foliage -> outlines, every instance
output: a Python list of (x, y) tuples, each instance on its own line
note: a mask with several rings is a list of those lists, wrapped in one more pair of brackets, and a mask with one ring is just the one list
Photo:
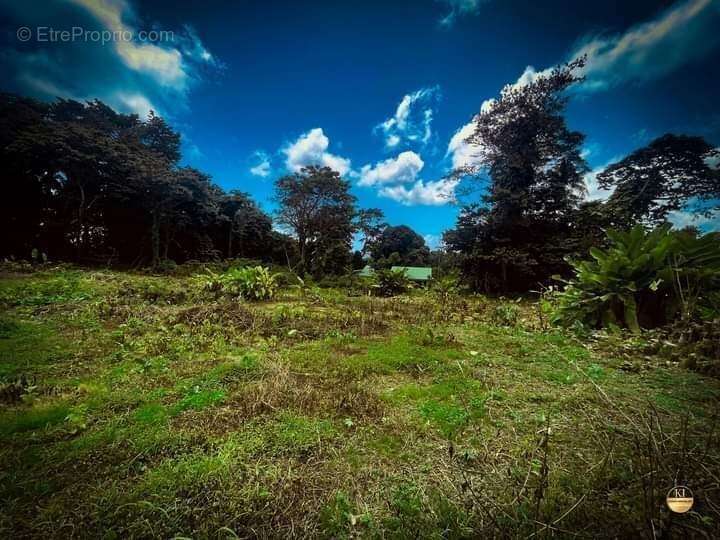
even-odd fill
[(366, 235), (381, 214), (379, 210), (359, 212), (356, 208), (356, 199), (350, 192), (350, 184), (337, 173), (328, 167), (307, 166), (301, 172), (279, 178), (275, 186), (275, 199), (279, 206), (277, 217), (279, 223), (293, 230), (297, 239), (299, 258), (299, 273), (303, 275), (309, 272), (318, 277), (327, 274), (342, 273), (346, 267), (350, 265), (352, 258), (350, 250), (353, 234), (361, 228), (366, 228)]
[(606, 204), (606, 211), (615, 227), (629, 227), (638, 222), (657, 224), (663, 223), (670, 212), (680, 210), (692, 200), (697, 210), (702, 207), (697, 203), (710, 202), (703, 210), (706, 215), (719, 208), (718, 201), (720, 197), (720, 169), (712, 168), (709, 163), (712, 156), (717, 156), (720, 152), (701, 137), (667, 134), (652, 141), (648, 146), (638, 149), (620, 161), (609, 166), (596, 176), (600, 187), (614, 190)]
[(272, 274), (268, 268), (260, 266), (233, 268), (223, 273), (215, 273), (208, 269), (206, 275), (202, 275), (195, 278), (196, 282), (202, 290), (212, 293), (216, 296), (221, 295), (238, 296), (251, 301), (272, 299), (278, 291), (277, 274)]
[(180, 135), (161, 118), (152, 113), (145, 119), (116, 112), (100, 101), (81, 102), (60, 99), (48, 104), (9, 94), (0, 94), (0, 111), (3, 121), (0, 137), (0, 153), (7, 182), (12, 188), (2, 202), (0, 226), (15, 232), (0, 239), (0, 256), (99, 263), (148, 264), (160, 269), (167, 260), (182, 262), (192, 259), (212, 260), (218, 257), (250, 256), (285, 262), (288, 255), (281, 249), (284, 237), (272, 231), (270, 219), (246, 195), (234, 192), (228, 194), (212, 183), (208, 175), (193, 168), (180, 166)]
[(448, 301), (459, 294), (461, 291), (461, 282), (459, 277), (456, 273), (451, 273), (433, 279), (430, 284), (431, 291), (438, 296), (443, 303)]
[(647, 233), (640, 224), (631, 230), (626, 232), (610, 230), (608, 236), (611, 243), (607, 249), (594, 248), (590, 250), (591, 260), (573, 262), (575, 275), (560, 296), (556, 320), (565, 324), (579, 321), (592, 327), (618, 325), (624, 325), (634, 332), (639, 332), (642, 326), (651, 327), (679, 317), (690, 318), (698, 305), (720, 286), (720, 245), (717, 232), (698, 237), (687, 231), (671, 231), (668, 224)]
[(381, 267), (400, 266), (422, 266), (427, 264), (429, 257), (429, 251), (423, 238), (409, 227), (404, 225), (398, 226), (387, 226), (373, 239), (366, 244), (367, 249), (375, 264)]
[[(647, 339), (613, 335), (623, 353), (604, 350), (595, 337), (576, 339), (561, 331), (534, 329), (525, 314), (527, 304), (462, 294), (445, 319), (435, 292), (384, 298), (346, 296), (342, 291), (321, 290), (322, 304), (296, 294), (270, 304), (240, 303), (222, 293), (189, 295), (194, 283), (221, 281), (228, 264), (220, 262), (200, 279), (184, 268), (163, 276), (114, 271), (45, 267), (34, 273), (0, 275), (4, 312), (0, 320), (0, 420), (3, 461), (12, 464), (0, 486), (0, 535), (7, 538), (56, 537), (58, 522), (89, 537), (366, 537), (421, 538), (528, 537), (548, 523), (569, 535), (635, 537), (649, 507), (655, 509), (655, 527), (717, 537), (716, 471), (720, 469), (720, 447), (712, 418), (720, 392), (718, 380), (677, 368), (683, 355), (717, 353), (718, 327), (692, 326), (693, 339), (705, 339), (703, 351), (676, 346), (680, 358), (645, 358), (647, 351), (629, 346)], [(658, 513), (676, 472), (679, 453), (686, 455), (685, 475), (707, 503), (693, 509), (692, 531)], [(516, 324), (500, 324), (493, 311), (498, 304), (523, 313)], [(659, 430), (654, 439), (633, 437), (650, 426)], [(625, 357), (640, 365), (637, 372), (625, 369)], [(654, 410), (658, 416), (646, 422), (642, 412)], [(83, 294), (57, 294), (67, 289)]]
[(384, 296), (393, 296), (407, 292), (412, 287), (412, 283), (406, 275), (404, 271), (400, 269), (396, 270), (382, 268), (375, 271), (376, 286), (379, 295)]
[(475, 288), (486, 291), (522, 291), (567, 268), (562, 258), (571, 252), (565, 239), (573, 233), (571, 218), (580, 201), (584, 174), (589, 169), (581, 154), (584, 135), (568, 129), (563, 114), (568, 99), (566, 90), (582, 79), (574, 73), (585, 65), (585, 59), (581, 58), (539, 76), (527, 85), (508, 85), (497, 100), (475, 117), (475, 130), (466, 142), (477, 149), (480, 167), (465, 167), (455, 172), (459, 176), (471, 175), (490, 180), (481, 204), (466, 207), (459, 217), (456, 230), (445, 233), (444, 240), (449, 249), (464, 254), (462, 269), (469, 281)]
[(492, 318), (495, 323), (502, 326), (513, 326), (517, 324), (520, 314), (520, 309), (516, 302), (502, 302), (495, 305), (492, 311)]
[(223, 289), (227, 292), (234, 295), (236, 294), (247, 300), (267, 300), (273, 298), (277, 291), (277, 287), (276, 276), (269, 271), (268, 268), (260, 266), (233, 269), (225, 273), (222, 277)]

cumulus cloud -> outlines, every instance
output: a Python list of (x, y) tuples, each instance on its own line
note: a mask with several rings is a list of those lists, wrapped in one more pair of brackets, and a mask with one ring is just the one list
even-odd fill
[(252, 154), (252, 160), (257, 163), (249, 169), (249, 170), (252, 175), (264, 178), (268, 177), (271, 173), (271, 166), (269, 156), (263, 150), (258, 150)]
[(416, 180), (418, 174), (424, 166), (424, 162), (419, 155), (412, 151), (406, 151), (401, 153), (396, 157), (382, 161), (372, 166), (368, 165), (361, 167), (359, 185), (366, 186), (403, 183), (412, 182)]
[(446, 156), (451, 158), (452, 168), (455, 169), (478, 166), (482, 163), (479, 155), (479, 149), (476, 145), (470, 144), (467, 140), (475, 131), (476, 122), (474, 118), (455, 132), (448, 145)]
[(415, 144), (424, 145), (429, 142), (433, 134), (431, 126), (434, 112), (434, 107), (439, 99), (440, 93), (439, 86), (420, 89), (404, 96), (398, 105), (393, 116), (376, 126), (375, 130), (383, 134), (387, 148), (392, 149), (402, 145), (408, 145)]
[(450, 11), (444, 16), (439, 21), (442, 26), (451, 27), (458, 16), (473, 14), (478, 13), (480, 6), (487, 0), (437, 0), (450, 7)]
[(379, 196), (389, 198), (407, 206), (421, 205), (438, 206), (455, 202), (455, 189), (460, 181), (453, 179), (440, 179), (442, 180), (425, 182), (419, 180), (413, 184), (411, 188), (407, 188), (403, 185), (390, 186), (382, 188), (379, 192)]
[(327, 151), (330, 143), (329, 139), (324, 133), (322, 128), (314, 128), (298, 137), (296, 141), (285, 146), (282, 151), (286, 156), (286, 164), (288, 169), (294, 172), (298, 172), (304, 167), (310, 165), (319, 165), (329, 167), (342, 175), (351, 171), (351, 160), (332, 154)]
[(0, 65), (5, 75), (5, 83), (9, 90), (30, 95), (42, 99), (53, 99), (57, 97), (80, 100), (99, 98), (114, 108), (124, 112), (134, 112), (144, 117), (150, 109), (168, 115), (186, 108), (189, 91), (201, 78), (200, 71), (222, 67), (220, 61), (203, 45), (196, 32), (189, 25), (179, 29), (164, 29), (164, 37), (155, 42), (139, 40), (139, 31), (156, 30), (139, 26), (137, 17), (130, 4), (124, 0), (68, 0), (68, 2), (50, 3), (41, 11), (32, 2), (14, 3), (6, 15), (15, 23), (31, 27), (44, 26), (56, 28), (80, 27), (87, 32), (113, 32), (115, 37), (109, 42), (93, 41), (82, 42), (81, 46), (74, 42), (32, 43), (6, 42), (0, 52)]

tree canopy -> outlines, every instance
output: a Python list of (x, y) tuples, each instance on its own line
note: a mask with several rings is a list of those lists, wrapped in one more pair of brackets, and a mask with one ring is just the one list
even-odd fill
[(82, 103), (71, 100), (61, 100), (48, 104), (4, 93), (0, 98), (0, 149), (8, 191), (2, 202), (2, 227), (13, 234), (3, 236), (0, 246), (0, 256), (28, 257), (34, 248), (55, 259), (93, 262), (159, 265), (163, 259), (183, 260), (241, 256), (264, 258), (280, 256), (273, 242), (283, 242), (271, 229), (271, 220), (248, 196), (236, 192), (226, 193), (213, 183), (209, 175), (190, 167), (180, 166), (180, 135), (160, 117), (152, 113), (144, 120), (133, 114), (119, 114), (98, 100)]
[(368, 244), (368, 252), (379, 267), (396, 265), (407, 266), (418, 266), (428, 264), (430, 253), (424, 238), (404, 224), (398, 226), (387, 226)]
[(488, 290), (525, 290), (564, 268), (563, 257), (568, 253), (567, 244), (559, 239), (573, 235), (571, 216), (580, 203), (584, 186), (583, 175), (589, 170), (581, 154), (584, 135), (567, 127), (563, 114), (567, 101), (566, 90), (581, 79), (575, 72), (585, 64), (582, 58), (556, 68), (525, 85), (506, 86), (498, 99), (475, 116), (475, 131), (466, 141), (479, 150), (480, 167), (460, 170), (456, 174), (487, 175), (490, 180), (489, 187), (480, 204), (471, 205), (461, 212), (456, 229), (445, 234), (444, 239), (449, 249), (465, 254), (463, 270), (476, 287)]
[(666, 220), (670, 212), (680, 210), (689, 203), (711, 203), (704, 206), (696, 204), (695, 210), (702, 210), (708, 213), (720, 208), (720, 171), (710, 165), (711, 158), (720, 156), (720, 152), (701, 137), (669, 134), (665, 134), (644, 147), (633, 152), (620, 161), (609, 166), (596, 176), (601, 187), (614, 190), (607, 202), (607, 209), (614, 225), (626, 228), (637, 222), (648, 224), (660, 224)]

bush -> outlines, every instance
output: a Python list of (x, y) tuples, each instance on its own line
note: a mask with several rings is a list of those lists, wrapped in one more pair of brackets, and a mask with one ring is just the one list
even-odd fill
[(693, 233), (685, 231), (670, 231), (670, 226), (662, 226), (648, 233), (639, 225), (627, 232), (609, 231), (610, 247), (606, 250), (591, 248), (590, 253), (594, 260), (571, 262), (576, 274), (558, 297), (559, 303), (553, 321), (570, 326), (577, 321), (592, 327), (619, 325), (638, 333), (641, 327), (654, 327), (679, 318), (690, 319), (703, 310), (716, 311), (717, 306), (711, 305), (716, 291), (720, 288), (720, 234), (713, 233), (698, 237)]
[(278, 291), (277, 274), (271, 274), (267, 268), (260, 266), (255, 267), (235, 268), (221, 274), (217, 274), (208, 269), (208, 276), (200, 276), (196, 280), (204, 291), (213, 293), (217, 296), (222, 294), (232, 296), (239, 296), (248, 300), (267, 300), (273, 298)]
[(461, 288), (460, 278), (455, 274), (447, 274), (445, 276), (432, 280), (430, 285), (432, 291), (442, 302), (446, 302), (459, 295)]
[(226, 273), (225, 289), (248, 300), (265, 300), (273, 298), (277, 292), (277, 285), (276, 276), (270, 273), (266, 267), (259, 266), (234, 269)]
[(393, 296), (407, 292), (413, 285), (403, 270), (378, 269), (375, 274), (377, 282), (376, 288), (379, 294), (386, 297)]
[(493, 309), (492, 316), (494, 323), (503, 326), (514, 326), (516, 325), (520, 315), (520, 308), (516, 303), (506, 302), (498, 303)]

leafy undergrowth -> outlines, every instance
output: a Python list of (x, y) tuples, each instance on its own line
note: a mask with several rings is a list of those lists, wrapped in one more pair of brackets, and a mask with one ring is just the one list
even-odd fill
[[(253, 303), (203, 296), (192, 277), (161, 277), (62, 268), (0, 278), (0, 380), (8, 390), (0, 395), (0, 537), (144, 538), (329, 537), (453, 538), (550, 536), (617, 537), (712, 537), (720, 531), (719, 498), (720, 453), (715, 426), (720, 389), (718, 381), (628, 352), (538, 327), (532, 305), (469, 297), (443, 303), (423, 292), (387, 299), (348, 296), (337, 290), (320, 290), (311, 296), (283, 289), (273, 301)], [(697, 496), (693, 512), (670, 518), (663, 503), (666, 491), (677, 482), (688, 484)]]

